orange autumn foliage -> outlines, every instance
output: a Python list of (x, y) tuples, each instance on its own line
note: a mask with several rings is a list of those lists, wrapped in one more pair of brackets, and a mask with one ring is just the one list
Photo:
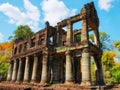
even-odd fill
[(13, 42), (7, 42), (0, 44), (0, 54), (5, 54), (2, 52), (4, 52), (8, 50), (12, 50), (12, 48)]
[(116, 53), (112, 51), (108, 51), (110, 52), (107, 52), (107, 56), (113, 60), (114, 60), (115, 54)]
[(9, 62), (10, 59), (12, 55), (12, 48), (13, 42), (4, 42), (6, 43), (1, 43), (0, 46), (0, 63), (3, 63), (1, 64)]

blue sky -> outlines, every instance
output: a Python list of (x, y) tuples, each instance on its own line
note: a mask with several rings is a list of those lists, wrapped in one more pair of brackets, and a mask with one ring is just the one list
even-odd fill
[(49, 21), (52, 26), (56, 25), (57, 22), (62, 20), (73, 15), (78, 14), (85, 3), (90, 3), (88, 2), (94, 1), (98, 14), (100, 21), (100, 25), (99, 30), (108, 33), (111, 37), (112, 40), (120, 40), (120, 4), (120, 0), (0, 0), (0, 43), (6, 41), (8, 41), (8, 37), (12, 35), (14, 31), (17, 27), (18, 26), (22, 24), (25, 25), (29, 25), (34, 32), (36, 32), (41, 29), (45, 27), (44, 26), (45, 21)]

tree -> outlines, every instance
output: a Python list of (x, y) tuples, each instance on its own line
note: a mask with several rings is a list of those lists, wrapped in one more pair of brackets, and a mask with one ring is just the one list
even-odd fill
[[(104, 32), (100, 32), (99, 36), (100, 35), (99, 37), (101, 46), (102, 51), (103, 50), (104, 51), (108, 50), (112, 50), (112, 47), (110, 46), (112, 46), (110, 38), (110, 35)], [(89, 37), (90, 39), (91, 40), (94, 42), (94, 35), (92, 34), (91, 33)]]
[(120, 83), (120, 63), (118, 63), (116, 62), (112, 69), (112, 76), (114, 79), (114, 83)]
[(103, 51), (102, 60), (103, 65), (107, 66), (106, 67), (106, 70), (108, 70), (114, 65), (115, 61), (114, 62), (115, 52), (113, 51), (105, 51), (104, 53)]
[(21, 39), (25, 38), (29, 36), (31, 36), (35, 33), (33, 33), (28, 25), (22, 25), (18, 26), (16, 30), (15, 30), (13, 34), (15, 35), (9, 37), (9, 39), (16, 40), (16, 39), (20, 39), (21, 37)]
[(114, 78), (112, 76), (112, 69), (115, 64), (114, 58), (115, 56), (115, 52), (113, 51), (104, 51), (102, 56), (102, 60), (103, 68), (104, 77), (106, 84), (110, 84), (114, 83)]
[(2, 79), (4, 79), (4, 81), (7, 75), (8, 68), (9, 62), (9, 60), (12, 54), (12, 46), (13, 42), (3, 42), (5, 43), (1, 43), (0, 46), (0, 75), (4, 76), (3, 77)]
[(114, 47), (118, 49), (119, 52), (120, 50), (120, 41), (115, 41), (114, 43)]

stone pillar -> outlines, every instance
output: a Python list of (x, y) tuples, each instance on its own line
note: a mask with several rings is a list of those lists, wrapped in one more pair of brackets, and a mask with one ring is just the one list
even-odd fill
[(12, 82), (16, 81), (17, 77), (17, 60), (14, 60), (14, 64), (12, 77)]
[(39, 39), (39, 34), (37, 34), (35, 40), (35, 47), (37, 48), (38, 47)]
[(61, 32), (61, 25), (60, 27), (58, 23), (56, 29), (57, 27), (57, 39), (56, 40), (57, 46), (61, 46), (62, 45), (62, 41)]
[(32, 83), (36, 82), (37, 73), (38, 61), (38, 56), (37, 58), (36, 54), (34, 54), (34, 58), (33, 69), (32, 74), (32, 78), (31, 82), (34, 82)]
[(19, 65), (18, 69), (17, 82), (15, 83), (20, 83), (22, 78), (22, 61), (23, 60), (19, 59)]
[(46, 84), (47, 82), (47, 76), (48, 72), (47, 69), (48, 57), (48, 53), (43, 53), (42, 66), (42, 71), (41, 80), (40, 84)]
[(9, 65), (8, 76), (7, 77), (7, 81), (11, 81), (12, 77), (13, 67), (13, 62), (11, 61)]
[(100, 80), (98, 71), (98, 67), (96, 66), (98, 66), (96, 57), (94, 56), (93, 55), (94, 60), (95, 64), (94, 62), (95, 70), (95, 74), (96, 78), (95, 76), (96, 80), (96, 85), (99, 85), (99, 80)]
[(88, 21), (87, 20), (83, 20), (82, 22), (82, 26), (81, 37), (81, 44), (85, 46), (88, 46), (89, 45), (88, 42), (89, 41), (88, 36)]
[(71, 52), (70, 51), (66, 51), (65, 55), (66, 53), (66, 70), (65, 83), (68, 84), (73, 83), (73, 73), (72, 69), (73, 71), (72, 67), (72, 63)]
[(27, 82), (29, 82), (29, 68), (30, 70), (29, 66), (30, 68), (29, 57), (27, 55), (25, 63), (25, 67), (24, 78), (24, 83)]
[(46, 46), (47, 46), (49, 41), (48, 40), (49, 27), (49, 22), (47, 22), (49, 21), (45, 22), (45, 30), (46, 28), (45, 33), (45, 39), (43, 44)]
[(90, 57), (89, 48), (84, 48), (82, 52), (81, 66), (82, 76), (82, 80), (81, 85), (91, 85), (91, 79), (90, 66)]
[(94, 40), (95, 46), (96, 44), (99, 48), (100, 47), (99, 34), (98, 30), (94, 30)]
[(99, 64), (99, 75), (100, 81), (100, 85), (105, 85), (103, 73), (102, 65), (102, 61), (100, 59)]
[(96, 65), (96, 85), (105, 85), (104, 80), (102, 68), (102, 64), (100, 59), (102, 59), (97, 55), (95, 55), (94, 58)]
[(66, 44), (67, 46), (71, 46), (73, 42), (73, 33), (72, 28), (72, 24), (69, 20), (67, 23), (68, 23), (67, 30), (68, 28), (66, 39)]

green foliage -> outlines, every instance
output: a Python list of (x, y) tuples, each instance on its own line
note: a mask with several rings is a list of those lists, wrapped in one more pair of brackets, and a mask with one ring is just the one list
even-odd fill
[(1, 64), (0, 62), (0, 74), (3, 75), (2, 80), (6, 80), (7, 76), (8, 69), (9, 65), (8, 63), (3, 63)]
[(114, 79), (114, 83), (118, 83), (116, 84), (120, 83), (120, 63), (115, 63), (115, 64), (112, 69), (112, 76)]
[(104, 66), (105, 64), (107, 66), (107, 70), (113, 66), (115, 62), (114, 60), (115, 54), (115, 52), (111, 51), (105, 51), (107, 52), (103, 52), (102, 58), (102, 62)]
[(120, 82), (120, 70), (116, 70), (118, 71), (113, 71), (112, 74), (113, 79), (114, 77), (114, 83), (115, 83), (119, 84)]
[(112, 76), (112, 72), (110, 71), (104, 71), (104, 79), (106, 84), (109, 85), (114, 83), (114, 78)]
[(120, 50), (120, 41), (115, 41), (114, 43), (114, 47), (118, 49), (119, 52)]
[(114, 57), (115, 59), (115, 54), (117, 54), (113, 51), (104, 51), (102, 57), (103, 68), (104, 76), (106, 84), (111, 84), (118, 83), (116, 84), (120, 83), (120, 63), (115, 62)]
[(12, 37), (13, 40), (17, 39), (22, 38), (22, 39), (27, 37), (30, 36), (31, 36), (35, 33), (33, 33), (28, 25), (20, 25), (20, 27), (19, 25), (15, 31), (14, 30), (14, 35), (9, 37), (10, 40)]
[(82, 35), (78, 34), (76, 36), (76, 41), (79, 42), (81, 41), (81, 36)]
[(94, 85), (96, 81), (95, 70), (95, 64), (93, 58), (91, 61), (91, 79), (93, 83)]
[[(101, 47), (101, 48), (103, 51), (107, 50), (111, 50), (112, 48), (111, 49), (112, 43), (111, 45), (110, 35), (104, 32), (100, 32), (99, 35), (101, 36), (99, 36)], [(94, 42), (94, 35), (92, 34), (90, 34), (89, 37), (92, 42)]]
[(9, 64), (7, 63), (0, 63), (0, 73), (5, 74), (7, 73)]
[(111, 51), (104, 51), (102, 56), (103, 70), (105, 81), (106, 84), (112, 84), (114, 82), (114, 78), (112, 76), (112, 69), (115, 64), (114, 58), (115, 56), (115, 52)]

